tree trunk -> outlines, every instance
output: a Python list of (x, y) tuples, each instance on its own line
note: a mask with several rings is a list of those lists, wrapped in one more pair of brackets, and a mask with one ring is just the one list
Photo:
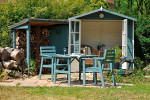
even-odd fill
[(15, 60), (19, 62), (20, 61), (24, 58), (24, 53), (20, 50), (18, 49), (14, 49), (10, 56), (11, 56), (12, 59)]
[(4, 61), (8, 60), (10, 56), (8, 51), (5, 49), (0, 47), (1, 56), (1, 60)]

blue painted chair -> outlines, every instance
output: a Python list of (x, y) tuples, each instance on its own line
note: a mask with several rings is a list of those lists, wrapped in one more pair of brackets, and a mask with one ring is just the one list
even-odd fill
[[(54, 71), (53, 66), (53, 60), (51, 56), (56, 55), (56, 51), (55, 46), (44, 46), (40, 47), (40, 53), (41, 59), (41, 63), (39, 75), (39, 79), (41, 79), (42, 68), (44, 67), (47, 68), (51, 68), (51, 81), (53, 81), (53, 69)], [(43, 64), (43, 63), (45, 59), (50, 60), (50, 64)], [(47, 57), (47, 55), (48, 55), (48, 56)]]
[[(83, 85), (86, 85), (86, 72), (93, 72), (94, 83), (97, 83), (97, 73), (100, 73), (101, 79), (102, 87), (105, 87), (103, 75), (103, 71), (111, 71), (112, 75), (113, 85), (116, 86), (115, 78), (114, 73), (113, 71), (115, 58), (116, 50), (108, 50), (106, 49), (104, 53), (104, 57), (97, 57), (93, 58), (93, 66), (91, 67), (87, 67), (86, 69), (85, 63), (85, 59), (87, 58), (83, 58), (82, 60), (83, 70)], [(107, 64), (108, 64), (107, 68), (103, 67)], [(97, 60), (98, 62), (98, 67), (97, 64)]]
[[(66, 57), (66, 56), (61, 55), (58, 57), (53, 58), (54, 60), (54, 83), (56, 83), (56, 78), (57, 74), (61, 73), (62, 74), (67, 74), (68, 84), (69, 86), (71, 82), (71, 58), (70, 57)], [(61, 64), (57, 63), (57, 59), (58, 61), (60, 59), (66, 59), (67, 60), (67, 64)]]

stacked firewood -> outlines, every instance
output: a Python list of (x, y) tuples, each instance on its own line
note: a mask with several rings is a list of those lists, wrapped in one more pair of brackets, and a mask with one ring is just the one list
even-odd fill
[(22, 67), (23, 66), (27, 66), (25, 65), (19, 64), (23, 61), (21, 60), (24, 60), (24, 54), (22, 50), (18, 49), (10, 48), (11, 47), (6, 47), (4, 48), (0, 47), (0, 67), (1, 71), (6, 70), (6, 71), (10, 73), (7, 74), (11, 73), (13, 71), (11, 70), (19, 72), (17, 71), (20, 71), (20, 74), (22, 70), (23, 72)]
[[(41, 28), (40, 30), (40, 34), (38, 39), (39, 39), (40, 42), (39, 43), (37, 47), (38, 47), (37, 57), (36, 55), (35, 59), (37, 67), (37, 71), (39, 72), (41, 61), (41, 57), (39, 56), (40, 52), (39, 48), (41, 47), (39, 46), (50, 46), (48, 37), (49, 37), (50, 32), (48, 28)], [(45, 69), (41, 70), (44, 72), (42, 73), (49, 73), (50, 71), (50, 69), (43, 68)], [(49, 60), (45, 60), (44, 63), (49, 63)]]
[[(31, 48), (30, 50), (31, 54), (31, 58), (35, 60), (36, 62), (36, 67), (37, 65), (36, 69), (37, 67), (37, 72), (39, 72), (39, 69), (41, 61), (41, 57), (39, 57), (40, 51), (40, 46), (50, 46), (48, 38), (50, 33), (49, 29), (47, 27), (39, 28), (39, 29), (35, 27), (31, 27), (30, 36), (30, 48)], [(26, 37), (27, 39), (26, 34), (26, 30), (17, 30), (16, 37), (16, 48), (21, 49), (24, 51), (24, 55), (26, 55), (26, 42), (27, 44), (26, 39), (27, 41)], [(45, 63), (47, 63), (50, 61), (45, 61)], [(45, 72), (46, 72), (46, 70), (42, 70)]]

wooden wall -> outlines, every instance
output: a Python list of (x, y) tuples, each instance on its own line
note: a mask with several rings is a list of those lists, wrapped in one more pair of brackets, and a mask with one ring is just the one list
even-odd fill
[(122, 44), (122, 21), (109, 21), (111, 20), (107, 21), (93, 20), (82, 20), (81, 38), (81, 42), (82, 44), (86, 44), (91, 45), (94, 49), (98, 49), (97, 48), (98, 43), (106, 45), (104, 48), (104, 49), (107, 48), (107, 49), (110, 48), (114, 48), (116, 45), (121, 46)]

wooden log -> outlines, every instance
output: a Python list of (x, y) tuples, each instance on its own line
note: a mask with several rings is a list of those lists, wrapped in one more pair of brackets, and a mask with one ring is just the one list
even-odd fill
[(7, 69), (12, 69), (13, 67), (13, 62), (9, 61), (3, 61), (4, 68)]
[(14, 60), (10, 60), (11, 63), (13, 63), (13, 67), (11, 68), (17, 68), (19, 63), (20, 62), (18, 62)]
[(18, 62), (22, 60), (23, 60), (24, 56), (24, 55), (23, 51), (22, 51), (18, 49), (14, 49), (10, 56), (11, 56), (12, 59), (18, 61)]
[(1, 60), (2, 53), (0, 51), (0, 62)]
[(15, 49), (14, 48), (6, 47), (5, 48), (8, 52), (10, 56), (11, 52)]
[(4, 48), (2, 48), (0, 47), (1, 56), (1, 60), (4, 61), (9, 60), (9, 58), (10, 56), (8, 51)]
[(1, 72), (3, 70), (3, 66), (1, 61), (0, 63), (0, 68)]
[(5, 69), (16, 69), (18, 66), (19, 62), (18, 62), (14, 60), (10, 60), (8, 61), (3, 61), (3, 65)]

